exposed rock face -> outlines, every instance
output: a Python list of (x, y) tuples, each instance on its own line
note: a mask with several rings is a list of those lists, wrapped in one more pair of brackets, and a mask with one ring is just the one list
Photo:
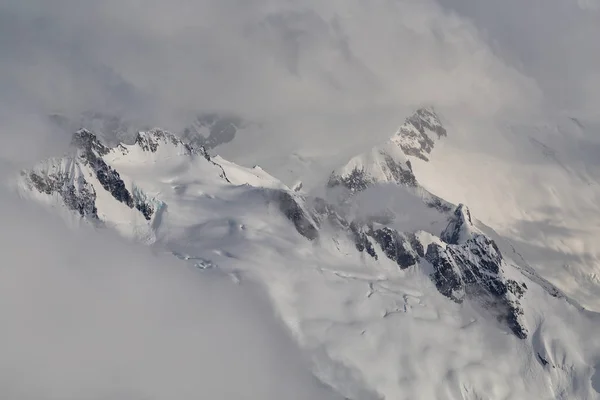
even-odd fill
[(367, 232), (371, 230), (362, 228), (357, 222), (350, 223), (350, 229), (355, 243), (356, 249), (360, 252), (367, 252), (372, 258), (378, 259), (377, 253), (374, 248), (369, 236)]
[(156, 153), (161, 145), (165, 144), (174, 146), (175, 148), (179, 150), (179, 155), (187, 156), (194, 155), (200, 155), (209, 162), (220, 169), (221, 171), (220, 177), (229, 182), (225, 172), (222, 166), (212, 160), (205, 147), (201, 145), (196, 146), (187, 143), (173, 134), (167, 131), (159, 129), (154, 129), (147, 131), (138, 133), (135, 142), (143, 151)]
[(323, 200), (315, 212), (323, 216), (322, 220), (333, 221), (337, 227), (347, 231), (359, 252), (364, 252), (375, 259), (381, 254), (393, 261), (402, 269), (418, 266), (422, 262), (429, 262), (433, 268), (430, 278), (440, 293), (459, 304), (468, 301), (476, 302), (509, 328), (517, 337), (523, 339), (527, 337), (527, 329), (522, 321), (523, 309), (519, 301), (527, 291), (527, 285), (505, 277), (504, 272), (505, 263), (502, 255), (495, 242), (482, 233), (474, 226), (469, 209), (463, 205), (459, 205), (452, 214), (447, 226), (438, 238), (434, 235), (429, 235), (434, 241), (427, 240), (423, 242), (420, 235), (400, 232), (377, 223), (356, 221), (348, 223), (334, 207)]
[(406, 187), (419, 195), (427, 206), (444, 213), (453, 212), (446, 228), (438, 235), (431, 235), (431, 239), (423, 243), (416, 234), (399, 232), (389, 227), (376, 224), (371, 221), (364, 222), (356, 221), (339, 225), (347, 227), (358, 251), (365, 252), (376, 259), (381, 253), (404, 269), (426, 261), (434, 267), (430, 277), (440, 293), (458, 303), (470, 300), (482, 305), (498, 319), (507, 325), (516, 336), (523, 339), (527, 337), (527, 330), (522, 321), (523, 310), (519, 301), (524, 295), (527, 289), (525, 285), (506, 278), (503, 269), (506, 265), (496, 243), (475, 228), (469, 209), (463, 205), (456, 207), (421, 188), (412, 170), (411, 156), (427, 162), (436, 142), (448, 134), (433, 109), (423, 108), (407, 119), (394, 136), (385, 144), (352, 159), (343, 167), (333, 172), (328, 183), (329, 187), (343, 186), (349, 190), (351, 199), (354, 193), (361, 192), (376, 184), (395, 183)]
[(460, 243), (463, 243), (474, 236), (471, 228), (473, 224), (470, 211), (467, 207), (462, 204), (460, 204), (454, 212), (454, 216), (440, 236), (443, 241), (447, 243), (456, 245)]
[(330, 188), (342, 186), (354, 193), (363, 191), (374, 184), (379, 183), (391, 182), (412, 187), (417, 187), (418, 183), (412, 171), (410, 161), (406, 160), (403, 156), (398, 157), (398, 153), (394, 156), (390, 155), (386, 149), (374, 148), (370, 154), (363, 156), (359, 156), (351, 160), (347, 166), (342, 170), (333, 172), (330, 177), (328, 184)]
[(319, 237), (318, 230), (310, 215), (302, 207), (292, 194), (286, 191), (281, 190), (279, 191), (274, 191), (274, 196), (275, 200), (278, 204), (280, 210), (294, 225), (297, 231), (303, 236), (310, 240), (314, 240)]
[[(355, 196), (349, 196), (345, 206), (337, 207), (320, 198), (309, 201), (300, 193), (285, 189), (261, 189), (302, 236), (313, 242), (323, 234), (319, 231), (327, 222), (336, 230), (346, 233), (352, 240), (357, 250), (375, 259), (386, 258), (394, 262), (400, 269), (416, 268), (429, 263), (433, 269), (429, 277), (442, 295), (457, 303), (476, 302), (509, 328), (520, 339), (526, 338), (528, 333), (523, 321), (523, 308), (520, 302), (527, 290), (525, 284), (506, 278), (504, 271), (506, 264), (497, 245), (474, 226), (470, 211), (463, 204), (455, 208), (445, 229), (440, 234), (401, 232), (388, 226), (393, 219), (386, 215), (382, 218), (368, 217), (362, 221), (345, 214)], [(155, 203), (151, 201), (132, 184), (128, 187), (118, 171), (107, 163), (114, 151), (120, 151), (125, 157), (132, 147), (123, 146), (112, 149), (106, 146), (90, 131), (80, 130), (73, 135), (72, 146), (76, 149), (74, 157), (51, 160), (24, 175), (32, 188), (47, 195), (59, 195), (66, 207), (86, 218), (98, 219), (97, 195), (106, 191), (117, 201), (140, 212), (149, 222), (156, 212)], [(329, 186), (343, 186), (351, 192), (359, 192), (379, 183), (396, 183), (406, 187), (411, 194), (418, 192), (426, 205), (440, 210), (443, 215), (450, 210), (450, 204), (420, 188), (406, 154), (420, 158), (431, 151), (433, 142), (429, 136), (432, 132), (440, 137), (447, 134), (434, 113), (428, 110), (420, 110), (401, 127), (405, 140), (400, 143), (389, 143), (353, 160), (338, 173), (332, 175)], [(156, 129), (138, 133), (134, 143), (145, 153), (160, 153), (170, 158), (173, 154), (187, 156), (201, 155), (209, 162), (219, 167), (224, 181), (229, 181), (222, 166), (212, 160), (203, 147), (192, 147), (167, 131)]]
[(399, 129), (392, 141), (401, 147), (402, 151), (409, 156), (413, 156), (428, 162), (428, 156), (433, 149), (434, 145), (432, 134), (436, 135), (438, 139), (447, 136), (447, 131), (443, 126), (434, 110), (430, 108), (423, 108), (418, 110), (410, 117), (406, 121)]
[(332, 174), (329, 180), (328, 185), (330, 187), (342, 186), (346, 188), (352, 192), (358, 192), (363, 191), (371, 185), (371, 179), (367, 175), (363, 169), (355, 168), (349, 174), (345, 175), (338, 175)]
[(435, 271), (431, 276), (439, 292), (445, 296), (457, 302), (462, 302), (465, 296), (464, 287), (460, 275), (459, 268), (451, 257), (441, 245), (430, 244), (425, 255), (425, 259), (433, 265)]
[(402, 185), (415, 187), (418, 185), (416, 178), (413, 173), (411, 163), (407, 160), (405, 164), (399, 163), (392, 157), (386, 154), (385, 159), (386, 165), (390, 172), (394, 181)]
[(394, 183), (415, 188), (419, 186), (417, 179), (414, 175), (411, 162), (409, 158), (414, 157), (427, 161), (437, 139), (447, 136), (446, 130), (442, 125), (438, 117), (432, 109), (423, 108), (416, 111), (385, 144), (376, 147), (365, 153), (352, 158), (346, 165), (332, 172), (328, 183), (328, 187), (344, 186), (353, 193), (363, 191), (370, 186), (377, 183)]
[(419, 260), (418, 254), (412, 247), (409, 238), (405, 235), (387, 227), (373, 230), (371, 235), (381, 247), (385, 255), (390, 259), (396, 262), (400, 268), (404, 269), (417, 264)]
[(469, 210), (462, 205), (457, 208), (448, 226), (441, 236), (448, 245), (444, 246), (433, 243), (428, 246), (425, 259), (433, 265), (434, 269), (431, 278), (440, 292), (445, 296), (459, 303), (467, 299), (477, 301), (496, 316), (499, 321), (506, 323), (515, 335), (522, 339), (527, 338), (527, 330), (521, 321), (523, 310), (519, 302), (527, 288), (524, 284), (505, 278), (503, 269), (504, 265), (503, 257), (495, 242), (484, 235), (476, 231), (472, 224)]
[(73, 180), (68, 175), (61, 173), (52, 174), (43, 176), (35, 172), (30, 172), (29, 174), (25, 173), (27, 179), (31, 182), (32, 186), (40, 192), (49, 195), (56, 193), (61, 197), (66, 207), (76, 212), (82, 217), (91, 217), (97, 219), (96, 198), (96, 194), (94, 188), (81, 176)]
[(182, 149), (185, 154), (192, 154), (194, 151), (190, 145), (183, 143), (183, 141), (170, 132), (159, 129), (151, 129), (153, 130), (138, 133), (136, 137), (135, 142), (143, 151), (156, 152), (161, 144), (171, 144)]
[[(96, 203), (98, 187), (94, 188), (89, 179), (90, 175), (95, 177), (103, 190), (107, 191), (116, 200), (130, 208), (138, 210), (147, 221), (151, 220), (155, 212), (155, 206), (146, 200), (144, 196), (135, 196), (129, 191), (119, 173), (105, 162), (103, 157), (110, 153), (111, 149), (106, 146), (90, 131), (83, 129), (76, 132), (73, 136), (71, 144), (75, 153), (62, 159), (51, 159), (30, 171), (24, 171), (22, 175), (32, 188), (47, 195), (59, 194), (66, 207), (77, 212), (82, 217), (98, 219), (98, 212)], [(143, 142), (148, 149), (152, 148), (152, 141)]]
[[(74, 134), (71, 144), (81, 150), (79, 157), (83, 162), (88, 164), (90, 168), (94, 171), (98, 180), (104, 189), (112, 195), (118, 201), (125, 204), (130, 208), (135, 208), (143, 214), (146, 220), (150, 220), (154, 212), (154, 210), (152, 206), (141, 201), (135, 201), (118, 172), (112, 168), (103, 160), (102, 156), (108, 154), (110, 149), (102, 144), (93, 133), (86, 130), (80, 130)], [(146, 146), (151, 146), (151, 142), (146, 142)]]
[(107, 154), (110, 150), (108, 147), (101, 143), (97, 137), (91, 132), (85, 129), (81, 129), (74, 133), (71, 143), (72, 146), (79, 149), (83, 152), (82, 155), (87, 158), (96, 158), (101, 157)]
[(380, 245), (379, 246), (386, 257), (395, 262), (402, 270), (415, 265), (419, 262), (419, 254), (413, 247), (410, 236), (385, 226), (379, 227), (374, 227), (371, 225), (361, 227), (356, 221), (351, 224), (351, 231), (357, 250), (361, 252), (365, 252), (374, 258), (378, 259), (377, 253), (372, 244)]

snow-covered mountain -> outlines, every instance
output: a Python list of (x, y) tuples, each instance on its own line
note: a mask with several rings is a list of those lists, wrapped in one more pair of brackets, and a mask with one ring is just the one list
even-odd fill
[(315, 376), (349, 399), (526, 399), (600, 399), (600, 340), (595, 334), (600, 328), (600, 316), (586, 310), (536, 273), (507, 239), (479, 221), (467, 205), (445, 201), (432, 188), (432, 171), (420, 167), (436, 163), (438, 145), (452, 136), (433, 109), (420, 109), (385, 143), (355, 157), (332, 173), (328, 183), (331, 193), (320, 197), (291, 188), (258, 167), (246, 168), (207, 154), (203, 147), (193, 147), (168, 132), (156, 129), (138, 133), (133, 144), (107, 147), (88, 129), (75, 133), (69, 155), (44, 161), (21, 174), (18, 186), (21, 195), (60, 210), (67, 216), (114, 228), (123, 235), (155, 246), (203, 269), (220, 268), (236, 279), (253, 279), (266, 289), (278, 314), (313, 361)]
[(334, 171), (329, 179), (329, 186), (343, 185), (352, 191), (359, 191), (374, 183), (383, 183), (392, 182), (410, 186), (417, 186), (416, 180), (409, 157), (415, 157), (428, 162), (428, 158), (434, 146), (435, 141), (448, 135), (433, 109), (422, 108), (416, 111), (399, 129), (397, 133), (381, 146), (375, 147), (368, 152), (354, 157), (344, 166)]

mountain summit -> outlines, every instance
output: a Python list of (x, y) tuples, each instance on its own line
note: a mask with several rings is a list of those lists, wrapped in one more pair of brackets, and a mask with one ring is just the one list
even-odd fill
[(432, 109), (420, 109), (385, 143), (355, 157), (331, 174), (324, 196), (291, 189), (259, 167), (247, 168), (207, 154), (203, 147), (192, 147), (167, 131), (156, 129), (139, 132), (132, 144), (106, 145), (88, 129), (74, 133), (71, 149), (65, 156), (43, 161), (20, 175), (19, 189), (22, 196), (60, 210), (63, 214), (107, 227), (173, 255), (201, 270), (219, 268), (237, 281), (250, 278), (264, 288), (278, 314), (313, 362), (316, 376), (347, 399), (378, 398), (513, 398), (597, 398), (593, 376), (600, 367), (600, 342), (593, 336), (600, 328), (600, 317), (583, 309), (535, 273), (510, 243), (478, 220), (466, 204), (455, 205), (425, 190), (413, 168), (413, 162), (431, 164), (435, 157), (435, 143), (450, 136)]
[(395, 183), (408, 186), (417, 187), (418, 183), (412, 169), (411, 158), (416, 157), (426, 162), (435, 145), (435, 141), (447, 136), (446, 130), (442, 125), (436, 113), (430, 108), (423, 108), (418, 110), (401, 125), (397, 132), (384, 144), (374, 147), (369, 151), (354, 157), (345, 165), (333, 171), (329, 179), (328, 187), (343, 186), (353, 192), (365, 190), (368, 186), (378, 183)]

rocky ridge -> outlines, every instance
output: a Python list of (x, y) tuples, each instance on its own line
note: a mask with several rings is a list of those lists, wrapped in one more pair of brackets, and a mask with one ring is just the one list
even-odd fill
[[(320, 198), (314, 198), (289, 189), (259, 188), (265, 195), (266, 201), (275, 203), (279, 212), (288, 219), (300, 235), (313, 242), (327, 239), (323, 229), (326, 225), (349, 238), (358, 252), (366, 254), (376, 260), (386, 258), (392, 261), (401, 269), (420, 268), (425, 271), (439, 292), (450, 300), (460, 304), (467, 301), (479, 304), (522, 340), (529, 334), (523, 318), (525, 311), (521, 302), (527, 291), (527, 284), (506, 277), (504, 271), (508, 266), (496, 243), (476, 228), (470, 212), (465, 205), (454, 206), (421, 188), (411, 166), (410, 157), (426, 160), (434, 148), (433, 134), (439, 139), (448, 134), (432, 109), (421, 109), (407, 120), (389, 142), (353, 159), (344, 167), (332, 173), (328, 187), (333, 188), (340, 186), (347, 190), (347, 197), (340, 204)], [(72, 141), (73, 153), (67, 157), (49, 160), (22, 174), (23, 180), (30, 189), (42, 194), (58, 197), (67, 208), (88, 219), (100, 220), (97, 203), (98, 191), (105, 191), (115, 200), (142, 214), (146, 221), (151, 224), (157, 210), (157, 203), (123, 178), (109, 162), (111, 155), (118, 153), (127, 158), (133, 150), (152, 155), (168, 148), (177, 156), (191, 159), (199, 157), (217, 169), (222, 185), (232, 184), (222, 166), (208, 155), (204, 148), (191, 146), (167, 131), (156, 129), (137, 133), (134, 145), (105, 146), (92, 132), (84, 129), (75, 133)], [(355, 195), (381, 184), (396, 184), (421, 198), (425, 206), (433, 208), (448, 220), (446, 228), (442, 232), (398, 231), (390, 224), (395, 216), (354, 217), (347, 211)]]
[[(130, 208), (139, 211), (147, 221), (151, 221), (156, 211), (156, 206), (154, 202), (148, 200), (147, 196), (137, 188), (127, 185), (118, 171), (107, 163), (106, 158), (113, 152), (128, 153), (127, 147), (120, 145), (114, 148), (110, 148), (101, 142), (95, 134), (85, 129), (80, 129), (72, 137), (70, 153), (62, 158), (54, 158), (38, 164), (31, 171), (22, 171), (21, 176), (25, 185), (49, 196), (57, 196), (68, 209), (75, 211), (82, 217), (99, 220), (96, 202), (97, 198), (97, 190), (104, 190), (114, 199)], [(160, 143), (169, 143), (182, 149), (185, 154), (190, 155), (199, 153), (170, 133), (160, 130), (153, 130), (146, 132), (139, 132), (134, 143), (144, 152), (156, 152)]]

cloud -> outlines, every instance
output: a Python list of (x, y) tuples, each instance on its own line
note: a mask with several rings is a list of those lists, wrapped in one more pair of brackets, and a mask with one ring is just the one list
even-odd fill
[(427, 102), (448, 107), (458, 106), (489, 113), (508, 107), (525, 107), (536, 102), (538, 93), (534, 84), (490, 51), (473, 25), (458, 14), (445, 12), (435, 1), (336, 1), (296, 0), (283, 2), (275, 0), (121, 1), (108, 0), (103, 2), (60, 0), (51, 4), (38, 0), (24, 4), (15, 0), (3, 0), (1, 29), (4, 72), (1, 79), (10, 97), (45, 110), (76, 111), (83, 109), (103, 109), (141, 115), (162, 124), (174, 124), (181, 115), (201, 109), (227, 109), (251, 116), (297, 120), (308, 117), (361, 115), (363, 119), (381, 111), (394, 111), (397, 119), (401, 109)]
[(266, 301), (257, 296), (258, 289), (237, 284), (218, 274), (202, 273), (175, 262), (173, 257), (153, 254), (146, 248), (118, 240), (107, 232), (100, 232), (85, 228), (74, 231), (65, 227), (63, 221), (29, 205), (21, 205), (10, 193), (0, 190), (0, 214), (3, 224), (0, 234), (0, 317), (4, 323), (0, 335), (0, 397), (18, 400), (33, 399), (196, 399), (200, 398), (239, 399), (336, 399), (330, 390), (321, 386), (309, 371), (309, 366), (275, 318)]
[(510, 0), (499, 2), (491, 0), (440, 0), (440, 4), (469, 20), (476, 26), (482, 37), (498, 56), (535, 81), (538, 87), (542, 90), (544, 103), (554, 112), (564, 110), (597, 114), (597, 110), (600, 104), (591, 94), (599, 92), (600, 49), (596, 38), (600, 36), (600, 3), (595, 0), (567, 1), (561, 0), (542, 0), (526, 1)]
[[(494, 51), (476, 23), (456, 10), (445, 8), (435, 1), (339, 0), (325, 2), (316, 0), (178, 0), (170, 1), (106, 0), (102, 2), (63, 0), (53, 2), (4, 0), (0, 2), (0, 50), (2, 62), (0, 105), (11, 109), (9, 118), (1, 123), (24, 137), (17, 140), (45, 151), (48, 146), (37, 139), (46, 135), (44, 127), (32, 131), (30, 122), (19, 117), (26, 113), (43, 115), (54, 112), (74, 116), (89, 110), (116, 114), (144, 125), (155, 125), (179, 132), (200, 111), (226, 111), (260, 124), (240, 134), (227, 150), (219, 149), (221, 155), (247, 165), (259, 164), (286, 180), (284, 165), (295, 150), (314, 156), (335, 145), (338, 162), (388, 137), (414, 108), (424, 104), (434, 105), (444, 113), (466, 119), (478, 116), (489, 118), (502, 114), (535, 112), (543, 103), (539, 82)], [(68, 134), (51, 133), (58, 145), (68, 143)]]

